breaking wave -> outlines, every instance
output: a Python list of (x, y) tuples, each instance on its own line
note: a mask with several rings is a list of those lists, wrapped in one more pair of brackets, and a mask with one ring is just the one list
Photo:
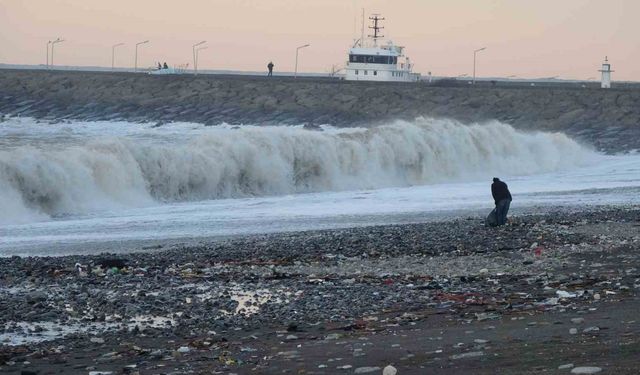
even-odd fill
[(487, 178), (496, 175), (518, 175), (544, 173), (584, 165), (595, 154), (564, 135), (557, 133), (522, 133), (503, 123), (495, 122), (467, 125), (450, 120), (420, 118), (410, 122), (400, 121), (372, 128), (344, 129), (327, 128), (323, 131), (306, 130), (301, 127), (208, 127), (203, 131), (182, 137), (148, 138), (123, 136), (91, 137), (80, 144), (48, 143), (23, 145), (0, 151), (0, 223), (16, 223), (63, 215), (89, 213), (96, 211), (172, 202), (355, 189), (367, 189)]

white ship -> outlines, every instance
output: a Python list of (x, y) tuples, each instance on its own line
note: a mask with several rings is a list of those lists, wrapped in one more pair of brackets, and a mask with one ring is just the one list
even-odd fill
[(418, 82), (421, 74), (412, 72), (413, 66), (409, 58), (404, 55), (404, 47), (398, 46), (391, 41), (384, 43), (379, 43), (383, 36), (379, 33), (383, 28), (378, 24), (385, 19), (375, 15), (369, 18), (372, 22), (372, 26), (368, 27), (373, 31), (373, 35), (369, 35), (369, 38), (365, 40), (364, 35), (357, 41), (349, 51), (349, 60), (346, 65), (345, 70), (345, 79), (353, 81), (373, 81), (396, 82)]

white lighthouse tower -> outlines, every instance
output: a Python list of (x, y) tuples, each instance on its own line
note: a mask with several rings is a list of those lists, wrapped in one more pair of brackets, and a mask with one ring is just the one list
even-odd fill
[(602, 73), (601, 84), (601, 88), (606, 89), (612, 88), (611, 87), (611, 73), (613, 72), (611, 69), (611, 65), (608, 61), (608, 57), (605, 57), (605, 61), (602, 65), (602, 69), (598, 71)]

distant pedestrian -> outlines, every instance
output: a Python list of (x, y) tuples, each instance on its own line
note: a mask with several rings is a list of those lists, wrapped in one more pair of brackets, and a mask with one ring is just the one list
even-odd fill
[(496, 207), (496, 217), (498, 226), (505, 225), (507, 222), (507, 214), (509, 210), (512, 197), (508, 188), (507, 184), (502, 181), (498, 178), (494, 176), (493, 181), (491, 188), (492, 194)]
[(164, 62), (163, 67), (163, 69), (169, 69), (169, 68), (166, 62)]
[(161, 70), (162, 68), (162, 66), (160, 62), (158, 62), (158, 68), (156, 69)]
[(267, 66), (268, 70), (268, 75), (270, 78), (273, 74), (273, 70), (274, 66), (273, 62), (269, 62)]

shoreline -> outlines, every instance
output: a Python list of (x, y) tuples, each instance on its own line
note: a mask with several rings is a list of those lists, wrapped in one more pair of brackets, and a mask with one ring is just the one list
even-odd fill
[[(149, 252), (159, 252), (172, 251), (178, 248), (197, 248), (201, 245), (206, 245), (236, 241), (246, 241), (283, 236), (293, 236), (302, 235), (311, 236), (326, 233), (365, 229), (369, 228), (373, 230), (395, 226), (446, 223), (461, 220), (473, 220), (481, 223), (493, 207), (488, 206), (481, 209), (466, 209), (425, 212), (386, 214), (362, 215), (346, 223), (336, 222), (336, 217), (330, 217), (325, 220), (334, 222), (321, 227), (284, 230), (266, 230), (262, 232), (255, 232), (195, 237), (184, 237), (149, 239), (133, 239), (90, 241), (75, 243), (50, 244), (46, 247), (53, 254), (48, 254), (40, 252), (19, 252), (28, 247), (33, 248), (33, 244), (21, 245), (17, 247), (0, 249), (0, 259), (13, 257), (30, 258), (93, 257), (103, 254), (109, 254), (115, 256), (125, 256), (129, 254), (143, 254)], [(531, 216), (548, 215), (558, 212), (565, 214), (606, 211), (635, 206), (629, 203), (611, 203), (609, 204), (578, 204), (557, 206), (553, 208), (537, 205), (511, 208), (508, 216), (526, 217)], [(66, 253), (58, 254), (59, 249), (66, 249)], [(39, 243), (38, 248), (45, 247)], [(106, 249), (101, 251), (96, 249)]]
[[(599, 366), (607, 373), (632, 374), (637, 370), (637, 354), (640, 350), (640, 324), (635, 316), (640, 304), (640, 206), (604, 207), (516, 215), (509, 227), (485, 228), (477, 216), (444, 221), (251, 236), (155, 252), (88, 256), (0, 258), (0, 325), (5, 339), (19, 336), (28, 339), (69, 329), (76, 332), (64, 338), (23, 346), (0, 346), (0, 371), (62, 371), (68, 374), (107, 371), (130, 373), (207, 372), (258, 373), (378, 373), (390, 363), (402, 374), (429, 373), (530, 374), (547, 371), (569, 374), (570, 368), (558, 371), (558, 365)], [(97, 270), (97, 263), (111, 261), (105, 269)]]

